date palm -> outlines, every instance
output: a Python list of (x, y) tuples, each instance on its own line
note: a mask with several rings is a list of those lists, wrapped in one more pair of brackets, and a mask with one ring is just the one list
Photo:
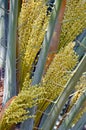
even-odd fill
[[(56, 0), (53, 6), (52, 13), (48, 12), (50, 16), (50, 18), (48, 26), (47, 31), (45, 31), (49, 17), (46, 13), (47, 9), (43, 1), (22, 1), (22, 8), (21, 5), (21, 1), (16, 1), (10, 0), (9, 20), (8, 29), (8, 34), (7, 47), (5, 71), (4, 85), (4, 89), (3, 104), (8, 107), (3, 108), (1, 113), (0, 130), (4, 130), (11, 129), (18, 123), (24, 121), (21, 125), (21, 130), (29, 130), (35, 129), (39, 127), (44, 130), (52, 130), (55, 123), (70, 95), (70, 94), (74, 92), (75, 86), (77, 82), (83, 73), (86, 72), (86, 35), (83, 35), (82, 39), (79, 44), (78, 40), (74, 38), (85, 29), (86, 21), (84, 17), (85, 15), (84, 10), (86, 6), (86, 1), (76, 0), (71, 5), (71, 1), (61, 0)], [(65, 118), (63, 118), (62, 123), (60, 121), (60, 127), (57, 129), (61, 130), (62, 129), (67, 130), (75, 116), (74, 114), (79, 112), (76, 110), (79, 110), (81, 105), (86, 101), (85, 91), (84, 91), (80, 97), (73, 105), (73, 108), (69, 110), (69, 118), (66, 114), (68, 114), (65, 112)], [(60, 65), (57, 70), (57, 74), (53, 76), (53, 71), (56, 72), (54, 69), (57, 66), (54, 64), (58, 64), (61, 62), (58, 57), (63, 58), (63, 69), (66, 63), (70, 64), (67, 72), (65, 74), (63, 81), (61, 76), (59, 80), (57, 80), (55, 78), (59, 72), (60, 75), (60, 69), (59, 71)], [(54, 97), (50, 98), (48, 91), (46, 88), (46, 86), (54, 87), (59, 84), (60, 80), (63, 84), (58, 89), (59, 93)], [(67, 62), (68, 59), (65, 60), (64, 58), (67, 54), (67, 45), (71, 45), (70, 49), (71, 49), (70, 53), (68, 52), (69, 55), (72, 60), (70, 62)], [(75, 40), (74, 50), (78, 56), (78, 63), (77, 63), (75, 54), (71, 48), (73, 43), (69, 44), (69, 42), (73, 42)], [(79, 5), (81, 8), (83, 13), (79, 12), (79, 16), (77, 19), (76, 17), (78, 13), (75, 9), (79, 9)], [(40, 5), (39, 9), (41, 13), (34, 15), (37, 10), (38, 5)], [(53, 81), (50, 77), (51, 82), (47, 78), (49, 74), (54, 78)], [(18, 16), (21, 9), (21, 12), (19, 18), (19, 24), (17, 27), (18, 20)], [(75, 58), (75, 62), (72, 58), (70, 54), (72, 54)], [(76, 11), (70, 16), (70, 11)], [(36, 47), (36, 43), (40, 43), (37, 49)], [(17, 97), (17, 90), (19, 86), (19, 93)], [(82, 117), (78, 123), (82, 122), (83, 118)], [(54, 63), (56, 59), (56, 55), (58, 63)], [(42, 113), (38, 115), (39, 109)], [(36, 63), (35, 68), (31, 67)], [(65, 76), (69, 76), (67, 78), (65, 82)], [(55, 80), (57, 81), (54, 86), (54, 79)], [(45, 60), (50, 59), (49, 63)], [(34, 118), (35, 113), (38, 117)], [(17, 60), (18, 65), (19, 66), (15, 65)], [(12, 114), (10, 118), (9, 112)], [(74, 127), (78, 127), (76, 123)], [(34, 45), (34, 49), (32, 45), (31, 47), (30, 44)], [(18, 68), (20, 72), (16, 71)], [(16, 80), (20, 82), (17, 84)], [(43, 11), (41, 10), (44, 9), (45, 15)], [(82, 26), (79, 25), (83, 22)], [(76, 30), (74, 29), (77, 24)], [(18, 34), (16, 33), (18, 28)], [(36, 57), (40, 57), (37, 60)], [(47, 68), (44, 68), (46, 64)], [(45, 83), (46, 80), (49, 83)], [(33, 42), (36, 38), (35, 43)], [(64, 20), (62, 19), (64, 15)], [(64, 49), (64, 53), (63, 51), (62, 47)], [(19, 74), (17, 76), (16, 72)], [(47, 110), (48, 113), (46, 117)], [(8, 127), (3, 127), (6, 125)], [(72, 75), (69, 75), (68, 72)], [(48, 102), (50, 101), (53, 103)], [(58, 46), (59, 42), (59, 48)], [(49, 54), (52, 53), (52, 55)], [(63, 55), (63, 57), (60, 56)], [(19, 41), (19, 46), (18, 44)], [(69, 106), (70, 108), (70, 103)], [(78, 46), (77, 43), (78, 42)], [(58, 47), (58, 51), (57, 48)]]

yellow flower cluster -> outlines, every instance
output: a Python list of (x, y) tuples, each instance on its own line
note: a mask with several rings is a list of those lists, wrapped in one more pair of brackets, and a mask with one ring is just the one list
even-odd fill
[[(76, 57), (74, 50), (73, 52), (73, 48), (74, 44), (73, 43), (69, 43), (71, 44), (67, 44), (69, 45), (64, 48), (66, 49), (60, 49), (62, 50), (58, 53), (56, 55), (49, 68), (43, 80), (43, 87), (44, 85), (46, 90), (49, 94), (50, 92), (50, 96), (51, 100), (53, 95), (54, 99), (56, 99), (54, 98), (61, 92), (57, 90), (59, 90), (62, 89), (60, 90), (64, 89), (64, 86), (68, 80), (70, 76), (70, 74), (75, 65), (76, 65), (77, 61), (77, 55)], [(51, 94), (52, 92), (52, 96)], [(54, 96), (55, 94), (55, 97)]]
[[(22, 121), (28, 118), (34, 117), (34, 115), (31, 116), (29, 109), (27, 112), (27, 108), (31, 108), (34, 106), (38, 105), (38, 107), (35, 119), (35, 125), (37, 125), (39, 121), (42, 114), (42, 113), (38, 112), (40, 111), (44, 112), (50, 103), (50, 101), (52, 101), (56, 99), (62, 91), (64, 89), (65, 85), (70, 77), (71, 77), (71, 72), (75, 65), (76, 65), (77, 61), (77, 57), (74, 52), (73, 49), (74, 44), (72, 43), (69, 44), (69, 45), (64, 48), (66, 49), (61, 49), (59, 53), (57, 54), (56, 55), (47, 72), (45, 76), (42, 80), (42, 81), (39, 85), (35, 86), (30, 86), (30, 81), (29, 84), (27, 83), (28, 81), (26, 80), (26, 85), (28, 84), (29, 86), (30, 87), (25, 87), (19, 94), (12, 102), (11, 104), (5, 112), (0, 123), (0, 130), (6, 130), (10, 129), (12, 125)], [(29, 115), (26, 114), (28, 113)]]
[[(46, 92), (44, 102), (38, 106), (38, 110), (40, 110), (40, 111), (44, 112), (50, 103), (50, 101), (56, 100), (55, 99), (57, 98), (64, 88), (68, 80), (71, 76), (71, 72), (74, 67), (77, 63), (78, 59), (77, 59), (78, 57), (76, 56), (74, 50), (73, 52), (73, 48), (74, 44), (72, 43), (68, 44), (65, 48), (66, 49), (61, 49), (59, 53), (57, 53), (54, 59), (49, 67), (49, 68), (44, 78), (43, 77), (42, 85), (45, 89)], [(42, 114), (38, 111), (37, 114), (36, 120), (35, 122), (36, 127), (40, 119), (41, 115)], [(47, 101), (48, 99), (49, 101)]]
[(67, 4), (66, 6), (64, 18), (62, 26), (60, 39), (59, 50), (62, 46), (63, 47), (71, 41), (73, 41), (76, 37), (77, 35), (81, 33), (86, 26), (86, 11), (85, 13), (86, 7), (86, 1), (84, 0), (67, 0)]
[[(39, 0), (33, 1), (35, 0), (31, 0), (25, 3), (23, 3), (19, 19), (19, 35), (20, 49), (21, 61), (20, 65), (21, 71), (20, 69), (21, 73), (20, 80), (21, 87), (23, 83), (25, 79), (25, 78), (29, 81), (31, 73), (32, 65), (39, 50), (40, 50), (42, 42), (43, 41), (46, 30), (48, 24), (49, 18), (50, 17), (46, 15), (47, 9), (47, 8), (44, 2), (42, 1), (44, 0)], [(28, 76), (28, 80), (27, 78)]]
[(26, 90), (21, 91), (19, 95), (13, 100), (8, 108), (5, 112), (1, 120), (0, 121), (0, 130), (9, 130), (7, 129), (11, 130), (9, 129), (14, 125), (12, 124), (17, 124), (18, 122), (22, 122), (24, 120), (28, 118), (31, 118), (35, 116), (33, 115), (31, 115), (29, 109), (27, 112), (27, 108), (31, 108), (36, 105), (40, 103), (41, 101), (42, 103), (42, 97), (44, 94), (45, 93), (44, 88), (40, 87), (42, 88), (38, 88), (38, 86), (35, 86), (31, 87), (31, 86)]

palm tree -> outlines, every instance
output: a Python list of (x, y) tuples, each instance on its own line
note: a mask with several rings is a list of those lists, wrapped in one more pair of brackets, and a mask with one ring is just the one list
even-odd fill
[[(12, 2), (14, 1), (10, 0), (9, 22), (8, 35), (7, 47), (6, 60), (5, 74), (4, 83), (4, 92), (3, 101), (4, 107), (1, 113), (0, 130), (7, 130), (14, 129), (15, 124), (22, 122), (20, 130), (30, 130), (34, 129), (34, 130), (39, 128), (45, 130), (50, 130), (54, 128), (55, 123), (58, 119), (59, 115), (62, 115), (62, 120), (60, 120), (59, 124), (56, 129), (64, 130), (79, 128), (79, 125), (85, 117), (81, 113), (79, 117), (75, 116), (77, 114), (82, 110), (81, 106), (83, 106), (83, 113), (85, 113), (86, 89), (86, 55), (86, 35), (85, 30), (83, 33), (83, 29), (85, 29), (86, 22), (85, 17), (85, 11), (86, 3), (84, 0), (82, 1), (74, 0), (76, 1), (56, 0), (52, 7), (49, 13), (49, 7), (47, 13), (47, 4), (44, 4), (44, 1), (22, 1), (22, 8), (20, 2), (18, 5), (18, 1)], [(81, 129), (86, 122), (83, 122), (83, 125), (80, 125), (80, 129)], [(17, 89), (19, 86), (19, 93), (17, 97)], [(74, 119), (74, 118), (79, 120), (78, 123)], [(19, 19), (18, 18), (18, 12), (20, 12)], [(74, 127), (72, 128), (72, 122), (74, 123)], [(49, 6), (51, 6), (52, 0), (50, 2)], [(18, 62), (18, 66), (16, 66), (16, 61)], [(48, 25), (47, 32), (46, 30), (47, 24)], [(78, 10), (81, 8), (82, 12)], [(17, 29), (19, 34), (17, 36)], [(18, 23), (18, 29), (17, 27), (17, 21)], [(18, 49), (18, 55), (16, 52)], [(18, 85), (16, 81), (19, 81)], [(68, 106), (65, 108), (64, 110), (64, 106)], [(70, 17), (70, 12), (72, 14)], [(80, 79), (81, 75), (83, 77)], [(36, 116), (34, 119), (34, 114)], [(15, 41), (18, 40), (18, 43)], [(78, 54), (78, 57), (75, 55)], [(16, 71), (18, 74), (17, 76)], [(63, 112), (63, 114), (60, 113)]]

